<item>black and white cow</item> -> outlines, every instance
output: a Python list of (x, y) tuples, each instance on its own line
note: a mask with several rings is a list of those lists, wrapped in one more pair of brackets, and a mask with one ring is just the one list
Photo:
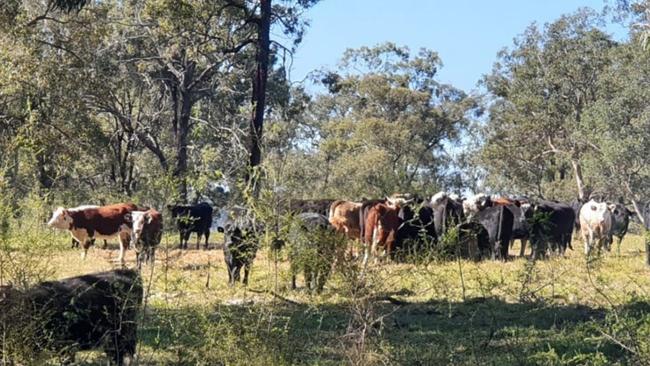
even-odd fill
[(449, 229), (457, 226), (465, 221), (465, 216), (463, 212), (463, 206), (462, 202), (458, 196), (443, 191), (437, 193), (431, 198), (430, 205), (433, 211), (434, 217), (434, 225), (438, 238)]
[(0, 325), (2, 332), (7, 339), (20, 340), (21, 347), (26, 347), (36, 355), (44, 351), (53, 351), (57, 353), (62, 363), (74, 363), (75, 351), (102, 348), (116, 365), (129, 365), (135, 355), (137, 339), (137, 317), (143, 296), (143, 289), (141, 279), (136, 271), (121, 269), (69, 278), (57, 281), (43, 282), (24, 291), (20, 291), (8, 286), (0, 287)]
[(611, 218), (610, 241), (613, 242), (613, 238), (615, 235), (618, 239), (617, 244), (617, 252), (620, 256), (620, 246), (622, 241), (628, 230), (631, 217), (635, 215), (634, 213), (622, 204), (618, 203), (619, 204), (610, 204), (609, 206), (611, 213)]
[(172, 218), (176, 220), (180, 238), (179, 248), (183, 249), (187, 249), (189, 237), (193, 233), (197, 233), (197, 249), (199, 249), (200, 241), (202, 234), (205, 238), (205, 249), (208, 249), (208, 243), (213, 216), (213, 208), (207, 203), (203, 202), (195, 205), (169, 205), (168, 208), (170, 210)]

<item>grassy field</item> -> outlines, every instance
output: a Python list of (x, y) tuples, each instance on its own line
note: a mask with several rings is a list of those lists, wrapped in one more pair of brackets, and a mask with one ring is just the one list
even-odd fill
[[(249, 286), (228, 287), (219, 234), (214, 233), (210, 250), (174, 250), (176, 235), (165, 236), (154, 267), (145, 266), (142, 273), (149, 292), (140, 325), (139, 362), (146, 365), (337, 365), (341, 364), (432, 365), (454, 364), (467, 365), (586, 365), (638, 364), (648, 360), (650, 324), (648, 298), (650, 291), (650, 270), (644, 264), (643, 239), (631, 234), (624, 240), (620, 257), (613, 252), (587, 263), (577, 239), (566, 257), (534, 262), (515, 257), (519, 247), (511, 248), (512, 259), (506, 263), (496, 262), (441, 261), (418, 265), (389, 263), (372, 266), (362, 280), (354, 263), (339, 265), (321, 295), (312, 295), (302, 287), (294, 291), (289, 289), (288, 264), (282, 252), (277, 260), (266, 250), (260, 251), (254, 263)], [(87, 259), (82, 262), (78, 250), (70, 249), (68, 233), (58, 232), (37, 250), (20, 251), (10, 256), (6, 271), (18, 273), (11, 265), (25, 261), (47, 278), (59, 278), (114, 268), (117, 251), (115, 245), (106, 250), (92, 248)], [(106, 364), (102, 352), (83, 352), (76, 359), (81, 364)], [(127, 266), (134, 267), (134, 253), (127, 254)], [(9, 239), (10, 244), (29, 239), (29, 237)]]

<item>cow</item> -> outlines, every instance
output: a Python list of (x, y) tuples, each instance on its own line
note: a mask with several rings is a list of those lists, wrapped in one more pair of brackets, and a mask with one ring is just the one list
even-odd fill
[(465, 221), (465, 216), (463, 210), (462, 202), (458, 196), (442, 191), (433, 195), (430, 202), (430, 206), (433, 210), (434, 214), (434, 224), (437, 236), (439, 237), (448, 231), (448, 229), (455, 227)]
[(427, 248), (431, 249), (437, 242), (436, 230), (435, 230), (433, 209), (420, 199), (415, 198), (414, 203), (401, 205), (398, 215), (401, 224), (398, 229), (395, 244), (394, 254), (392, 259), (403, 258), (405, 254), (409, 253), (417, 255), (421, 253), (423, 248)]
[(322, 292), (334, 262), (341, 238), (341, 234), (335, 232), (327, 217), (318, 213), (306, 212), (297, 215), (292, 223), (289, 235), (290, 245), (289, 258), (290, 262), (291, 284), (292, 289), (296, 289), (296, 278), (299, 271), (303, 271), (306, 285), (309, 289), (318, 293)]
[(531, 204), (527, 202), (523, 202), (519, 199), (520, 205), (511, 205), (506, 207), (512, 212), (514, 221), (513, 224), (511, 241), (510, 246), (512, 247), (514, 243), (514, 240), (520, 240), (521, 244), (519, 257), (524, 257), (527, 243), (530, 237), (530, 228), (529, 221), (532, 216)]
[(613, 243), (613, 238), (615, 235), (618, 239), (617, 244), (617, 254), (620, 255), (620, 246), (624, 236), (626, 235), (629, 225), (631, 216), (634, 216), (634, 212), (631, 211), (622, 204), (618, 203), (619, 204), (610, 204), (609, 206), (611, 213), (611, 218), (610, 243)]
[(531, 213), (529, 230), (532, 249), (532, 258), (535, 259), (545, 257), (550, 243), (550, 249), (555, 250), (562, 256), (567, 248), (571, 248), (571, 239), (574, 228), (575, 218), (575, 213), (572, 207), (568, 204), (557, 202), (542, 200), (531, 205), (532, 213)]
[(118, 269), (59, 280), (43, 282), (23, 291), (7, 286), (0, 287), (0, 326), (5, 337), (16, 342), (21, 349), (31, 352), (36, 356), (44, 351), (56, 352), (63, 363), (74, 363), (75, 351), (101, 348), (116, 365), (129, 365), (135, 356), (137, 337), (137, 315), (143, 299), (143, 290), (141, 278), (135, 270)]
[(343, 233), (350, 239), (356, 239), (360, 238), (360, 214), (359, 214), (362, 203), (342, 200), (337, 200), (332, 203), (329, 209), (329, 214), (328, 219), (337, 232)]
[(381, 202), (367, 206), (367, 212), (364, 219), (363, 232), (364, 256), (363, 263), (364, 267), (367, 266), (368, 259), (371, 255), (377, 260), (379, 257), (377, 251), (379, 247), (383, 247), (386, 257), (391, 257), (397, 234), (400, 224), (399, 213), (400, 207), (391, 205), (389, 202)]
[(608, 250), (610, 249), (609, 244), (612, 221), (610, 208), (607, 203), (603, 202), (599, 203), (592, 199), (580, 208), (580, 228), (585, 247), (585, 255), (589, 255), (595, 245), (599, 252), (603, 246)]
[(256, 255), (258, 247), (259, 234), (261, 230), (260, 226), (255, 223), (253, 219), (248, 218), (245, 214), (234, 218), (228, 218), (222, 225), (218, 227), (218, 231), (224, 233), (224, 245), (223, 243), (224, 259), (227, 267), (229, 278), (229, 285), (233, 286), (236, 282), (240, 280), (240, 274), (242, 267), (244, 270), (244, 275), (242, 283), (247, 286), (250, 267)]
[(205, 243), (204, 248), (207, 250), (213, 216), (213, 208), (207, 203), (203, 202), (195, 205), (169, 205), (168, 208), (171, 213), (172, 219), (175, 219), (178, 227), (180, 238), (179, 249), (187, 249), (189, 240), (191, 233), (197, 233), (197, 249), (199, 249), (201, 236), (205, 236)]
[(512, 234), (514, 218), (512, 211), (508, 207), (500, 205), (485, 208), (473, 214), (471, 220), (479, 223), (484, 226), (487, 231), (489, 236), (490, 250), (493, 259), (500, 259), (504, 261), (508, 259), (508, 250)]
[(136, 261), (138, 269), (141, 269), (142, 264), (145, 260), (152, 264), (155, 262), (155, 250), (161, 241), (163, 226), (163, 219), (161, 213), (152, 208), (146, 211), (133, 211), (126, 219), (132, 224), (132, 230), (131, 241), (136, 252)]
[(118, 236), (120, 244), (120, 251), (118, 260), (123, 264), (124, 262), (124, 252), (129, 246), (131, 230), (129, 225), (126, 220), (126, 215), (134, 211), (143, 209), (132, 203), (120, 203), (111, 205), (73, 210), (68, 210), (62, 207), (56, 209), (47, 224), (50, 227), (71, 231), (72, 236), (83, 246), (82, 258), (85, 258), (93, 239), (109, 239)]

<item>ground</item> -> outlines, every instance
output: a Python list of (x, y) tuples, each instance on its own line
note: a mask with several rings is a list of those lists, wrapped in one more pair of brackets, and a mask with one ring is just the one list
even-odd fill
[[(644, 320), (650, 308), (645, 302), (650, 289), (650, 269), (644, 265), (643, 239), (637, 235), (628, 235), (623, 243), (620, 257), (614, 251), (588, 263), (577, 240), (564, 258), (557, 257), (534, 263), (516, 256), (519, 252), (518, 243), (511, 250), (512, 260), (505, 262), (434, 261), (425, 265), (385, 263), (373, 266), (363, 278), (354, 264), (335, 271), (323, 294), (313, 295), (299, 283), (299, 290), (289, 290), (288, 264), (281, 252), (277, 262), (268, 250), (261, 250), (255, 260), (249, 286), (228, 287), (219, 234), (214, 233), (210, 250), (174, 250), (176, 235), (166, 235), (154, 266), (144, 266), (143, 274), (148, 291), (146, 308), (140, 320), (139, 364), (203, 365), (386, 364), (423, 365), (452, 364), (495, 365), (546, 364), (637, 364), (647, 345), (637, 343), (648, 325)], [(81, 260), (79, 250), (67, 248), (69, 240), (65, 233), (55, 233), (56, 243), (47, 258), (48, 277), (59, 278), (114, 268), (117, 251), (113, 245), (107, 250), (92, 247), (86, 260)], [(82, 364), (98, 364), (106, 361), (102, 352), (80, 352), (77, 361)], [(129, 251), (126, 258), (128, 267), (135, 267), (134, 253)]]

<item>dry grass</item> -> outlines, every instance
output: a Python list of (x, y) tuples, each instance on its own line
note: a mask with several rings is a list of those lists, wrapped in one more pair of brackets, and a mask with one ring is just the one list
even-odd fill
[[(577, 239), (565, 258), (557, 257), (534, 263), (516, 257), (506, 263), (488, 261), (477, 263), (465, 261), (434, 262), (424, 265), (386, 263), (373, 267), (365, 281), (370, 293), (359, 297), (350, 291), (350, 280), (336, 270), (323, 295), (313, 295), (304, 289), (289, 290), (288, 264), (281, 253), (277, 266), (270, 251), (261, 250), (254, 263), (249, 287), (228, 287), (219, 234), (213, 235), (211, 250), (174, 250), (176, 235), (165, 235), (154, 267), (144, 266), (145, 284), (151, 284), (147, 308), (141, 328), (140, 361), (144, 364), (339, 364), (343, 363), (412, 364), (591, 364), (637, 363), (631, 353), (607, 338), (601, 329), (610, 329), (609, 316), (646, 300), (650, 291), (650, 269), (644, 265), (643, 239), (631, 234), (623, 241), (621, 257), (609, 252), (588, 264)], [(81, 260), (78, 251), (67, 248), (68, 236), (64, 233), (55, 233), (54, 248), (47, 259), (55, 279), (116, 267), (117, 249), (91, 248), (87, 260)], [(362, 301), (371, 301), (368, 346), (362, 362), (350, 353), (350, 325)], [(102, 363), (103, 354), (91, 351), (80, 358), (82, 364)], [(129, 268), (135, 265), (134, 253), (129, 251), (126, 258)], [(520, 252), (516, 244), (510, 255)]]

